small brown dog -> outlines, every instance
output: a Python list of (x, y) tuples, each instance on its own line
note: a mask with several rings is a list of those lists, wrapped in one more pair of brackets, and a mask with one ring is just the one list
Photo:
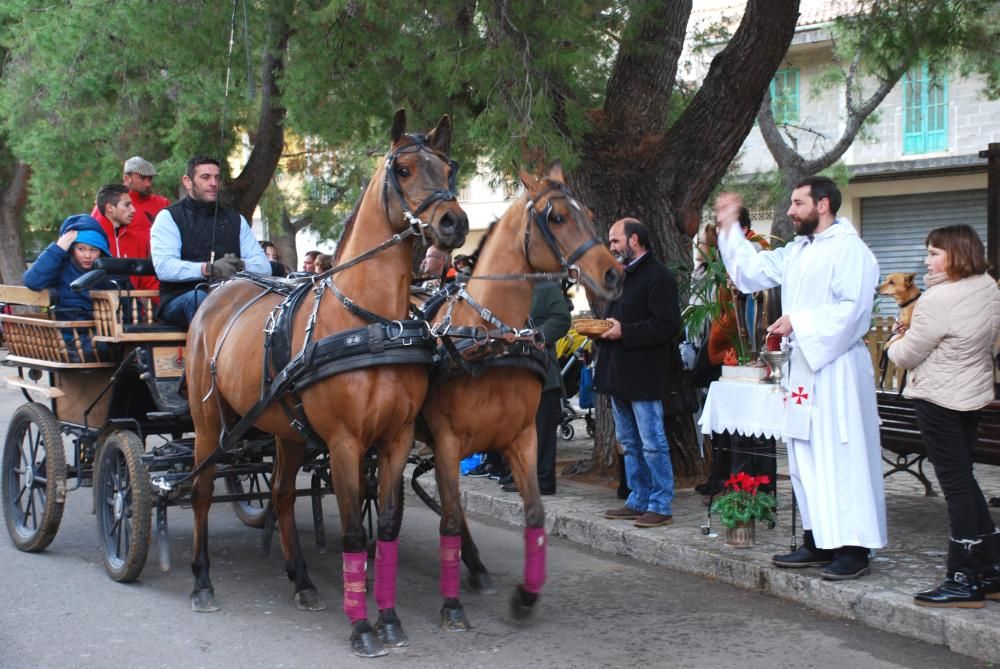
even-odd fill
[(916, 300), (920, 297), (921, 291), (914, 283), (916, 273), (904, 273), (896, 272), (888, 274), (885, 280), (880, 286), (878, 291), (880, 295), (891, 296), (896, 302), (899, 308), (894, 331), (904, 331), (909, 327)]

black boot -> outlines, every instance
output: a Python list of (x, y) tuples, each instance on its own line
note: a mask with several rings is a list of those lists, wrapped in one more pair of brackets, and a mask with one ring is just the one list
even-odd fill
[(868, 548), (857, 546), (843, 546), (834, 550), (834, 559), (832, 563), (821, 571), (822, 578), (826, 580), (853, 580), (870, 573), (869, 552)]
[(817, 549), (811, 530), (805, 530), (803, 536), (803, 543), (796, 551), (786, 554), (772, 556), (772, 562), (776, 567), (787, 568), (822, 567), (830, 564), (834, 558), (834, 550)]
[(622, 454), (618, 454), (619, 474), (619, 484), (617, 492), (618, 499), (627, 500), (631, 492), (628, 486), (625, 465), (625, 456)]
[(935, 588), (920, 592), (914, 595), (914, 603), (921, 606), (947, 608), (984, 608), (984, 594), (978, 583), (975, 556), (969, 545), (953, 539), (949, 541), (947, 568), (948, 576), (942, 584)]
[(981, 589), (986, 600), (1000, 601), (1000, 530), (995, 530), (991, 534), (980, 535), (981, 542), (973, 549), (977, 554), (978, 575)]

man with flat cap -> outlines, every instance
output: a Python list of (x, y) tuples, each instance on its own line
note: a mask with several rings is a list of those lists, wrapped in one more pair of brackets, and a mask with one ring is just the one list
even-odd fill
[[(122, 183), (129, 189), (128, 193), (135, 210), (134, 216), (129, 224), (117, 227), (96, 205), (91, 214), (101, 225), (112, 244), (112, 249), (116, 257), (140, 258), (150, 258), (150, 230), (157, 214), (169, 204), (169, 200), (162, 196), (152, 193), (152, 184), (157, 172), (153, 164), (139, 156), (133, 156), (124, 163)], [(159, 290), (159, 282), (155, 276), (133, 277), (133, 284), (137, 289)]]

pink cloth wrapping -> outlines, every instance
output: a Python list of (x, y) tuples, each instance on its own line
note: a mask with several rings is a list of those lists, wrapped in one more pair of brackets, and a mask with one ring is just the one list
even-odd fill
[(440, 590), (443, 597), (447, 599), (457, 599), (459, 592), (459, 566), (461, 555), (461, 536), (447, 536), (441, 535), (440, 540)]
[(398, 557), (399, 537), (391, 541), (376, 540), (376, 547), (374, 591), (377, 607), (379, 611), (395, 607), (398, 565)]
[(524, 587), (527, 592), (536, 594), (540, 592), (544, 584), (546, 575), (546, 537), (544, 528), (533, 528), (527, 527), (525, 531), (525, 554), (524, 577)]
[(366, 586), (367, 551), (353, 553), (343, 552), (343, 559), (344, 611), (352, 624), (360, 620), (367, 619)]

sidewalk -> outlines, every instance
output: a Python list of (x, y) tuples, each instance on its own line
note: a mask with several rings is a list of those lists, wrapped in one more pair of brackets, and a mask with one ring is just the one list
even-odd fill
[[(783, 570), (771, 566), (770, 555), (787, 552), (790, 544), (790, 483), (779, 475), (778, 489), (780, 509), (775, 529), (757, 528), (755, 547), (748, 549), (727, 548), (717, 516), (712, 518), (712, 534), (704, 536), (701, 529), (708, 517), (701, 495), (689, 488), (675, 491), (673, 526), (640, 530), (628, 522), (603, 519), (602, 511), (619, 505), (614, 489), (559, 478), (557, 495), (544, 498), (548, 534), (578, 543), (590, 549), (620, 555), (787, 599), (831, 616), (849, 619), (885, 631), (945, 646), (951, 650), (987, 661), (1000, 662), (1000, 602), (989, 602), (982, 610), (934, 609), (914, 606), (911, 594), (941, 582), (948, 530), (944, 496), (925, 497), (922, 484), (907, 473), (897, 473), (886, 480), (889, 545), (878, 552), (872, 563), (872, 574), (856, 581), (830, 582), (820, 579), (817, 569)], [(520, 496), (502, 491), (494, 480), (461, 477), (464, 509), (514, 525), (524, 525)], [(585, 438), (558, 444), (559, 471), (565, 464), (588, 456), (593, 442)], [(977, 478), (987, 498), (1000, 496), (1000, 467), (977, 466)], [(433, 476), (420, 478), (429, 491), (433, 489)], [(1000, 524), (1000, 509), (993, 508), (994, 521)], [(788, 466), (779, 460), (779, 473)], [(576, 433), (584, 433), (580, 422)]]

